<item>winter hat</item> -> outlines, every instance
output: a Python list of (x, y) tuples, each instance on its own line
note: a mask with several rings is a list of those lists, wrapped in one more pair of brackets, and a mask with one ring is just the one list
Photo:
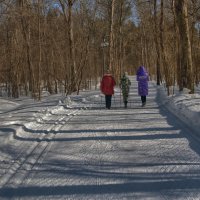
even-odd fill
[(108, 74), (110, 74), (110, 71), (108, 67), (106, 70), (107, 75)]
[(137, 75), (144, 76), (142, 75), (147, 75), (147, 72), (144, 66), (140, 66), (137, 71)]

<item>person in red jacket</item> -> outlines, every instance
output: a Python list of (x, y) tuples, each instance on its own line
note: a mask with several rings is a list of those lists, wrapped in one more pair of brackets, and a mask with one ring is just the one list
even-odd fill
[(101, 91), (105, 96), (106, 108), (109, 109), (111, 108), (111, 104), (112, 96), (114, 93), (114, 87), (116, 84), (115, 80), (114, 79), (109, 70), (108, 69), (106, 73), (103, 77), (101, 81), (101, 83), (100, 87)]

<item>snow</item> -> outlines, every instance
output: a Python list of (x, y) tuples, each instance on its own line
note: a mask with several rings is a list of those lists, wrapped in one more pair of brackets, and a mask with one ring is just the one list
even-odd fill
[(197, 87), (196, 91), (197, 93), (193, 94), (189, 94), (189, 90), (185, 88), (184, 89), (182, 92), (178, 92), (178, 90), (176, 87), (175, 94), (167, 97), (166, 92), (164, 88), (162, 87), (160, 88), (158, 88), (160, 99), (165, 105), (166, 103), (167, 108), (172, 112), (179, 118), (187, 124), (198, 132), (200, 129), (200, 94)]
[(3, 113), (7, 111), (12, 109), (13, 108), (17, 107), (18, 105), (18, 103), (10, 101), (11, 100), (1, 99), (0, 100), (0, 106), (1, 104), (0, 109), (0, 113)]
[(38, 102), (26, 97), (15, 99), (0, 98), (0, 199), (85, 199), (89, 200), (96, 199), (120, 199), (142, 200), (173, 199), (200, 199), (200, 134), (200, 91), (198, 86), (195, 94), (190, 94), (185, 90), (180, 94), (176, 89), (174, 95), (167, 97), (164, 86), (156, 86), (154, 82), (149, 82), (149, 94), (146, 107), (142, 109), (140, 99), (137, 93), (137, 83), (134, 77), (130, 77), (132, 83), (130, 93), (128, 109), (123, 109), (122, 96), (118, 87), (115, 88), (115, 94), (112, 99), (112, 109), (106, 111), (104, 103), (105, 99), (99, 90), (83, 91), (78, 95), (71, 95), (66, 97), (60, 94), (51, 96), (48, 92), (43, 92), (43, 100)]

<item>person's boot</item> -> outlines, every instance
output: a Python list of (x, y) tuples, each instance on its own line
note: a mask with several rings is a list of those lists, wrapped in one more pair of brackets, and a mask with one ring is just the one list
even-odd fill
[(124, 104), (125, 108), (127, 108), (127, 103), (129, 102), (125, 101)]
[(142, 105), (143, 108), (146, 104), (146, 102), (143, 102)]

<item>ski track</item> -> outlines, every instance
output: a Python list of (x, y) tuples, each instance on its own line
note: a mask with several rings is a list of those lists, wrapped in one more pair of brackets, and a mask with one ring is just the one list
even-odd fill
[[(32, 169), (37, 162), (39, 162), (43, 156), (43, 154), (46, 154), (47, 150), (49, 150), (48, 146), (52, 145), (49, 141), (53, 140), (56, 136), (57, 135), (53, 132), (55, 131), (59, 131), (59, 130), (66, 122), (72, 118), (73, 114), (78, 113), (78, 110), (74, 110), (73, 112), (69, 113), (68, 114), (61, 117), (56, 116), (55, 118), (54, 116), (44, 117), (42, 124), (40, 121), (38, 123), (37, 117), (32, 129), (25, 127), (23, 128), (27, 130), (25, 132), (24, 130), (19, 128), (17, 131), (16, 136), (18, 139), (24, 136), (25, 136), (26, 138), (29, 133), (31, 134), (35, 132), (40, 132), (39, 136), (36, 141), (35, 141), (29, 146), (28, 150), (23, 151), (23, 150), (19, 152), (16, 159), (10, 163), (4, 173), (0, 178), (0, 186), (9, 187), (13, 185), (20, 185), (27, 175), (28, 171), (32, 170)], [(48, 124), (51, 119), (55, 123), (52, 125), (46, 124), (47, 122)], [(40, 133), (46, 132), (47, 130), (47, 134), (42, 134)], [(60, 123), (61, 121), (65, 122), (61, 124)], [(22, 145), (25, 143), (23, 141)]]
[(80, 96), (72, 98), (78, 104), (73, 108), (56, 110), (50, 107), (47, 109), (36, 114), (34, 118), (17, 130), (14, 136), (14, 140), (19, 141), (24, 146), (12, 162), (4, 164), (4, 172), (0, 174), (0, 199), (74, 199), (78, 200), (89, 199), (117, 199), (121, 200), (126, 199), (135, 200), (139, 199), (144, 200), (200, 200), (200, 194), (199, 187), (200, 183), (200, 160), (199, 141), (194, 137), (190, 128), (175, 116), (163, 105), (158, 105), (156, 97), (156, 89), (154, 85), (150, 83), (150, 94), (147, 98), (147, 104), (146, 108), (140, 108), (140, 99), (137, 95), (137, 88), (136, 81), (132, 79), (131, 93), (131, 97), (128, 104), (129, 108), (125, 110), (120, 102), (121, 96), (118, 90), (112, 100), (112, 110), (104, 110), (104, 97), (98, 98), (98, 92), (86, 92)]

